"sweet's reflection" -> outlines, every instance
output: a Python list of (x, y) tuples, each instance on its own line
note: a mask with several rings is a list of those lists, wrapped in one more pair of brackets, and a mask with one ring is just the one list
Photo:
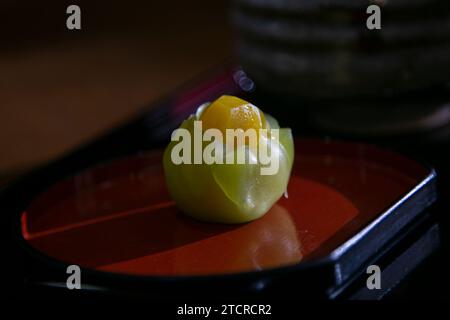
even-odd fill
[(226, 273), (262, 269), (299, 262), (302, 257), (300, 242), (297, 236), (295, 225), (287, 211), (279, 205), (275, 205), (264, 217), (253, 222), (237, 226), (223, 226), (193, 221), (189, 218), (180, 217), (175, 225), (171, 235), (172, 243), (177, 245), (159, 253), (100, 267), (101, 270), (118, 271), (137, 274), (178, 275)]

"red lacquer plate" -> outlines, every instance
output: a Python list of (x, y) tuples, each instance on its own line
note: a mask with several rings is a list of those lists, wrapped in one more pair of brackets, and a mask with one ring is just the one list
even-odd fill
[(54, 185), (34, 199), (21, 217), (22, 235), (31, 246), (45, 255), (63, 262), (101, 271), (140, 276), (188, 276), (229, 274), (270, 269), (301, 264), (339, 254), (381, 217), (409, 197), (433, 175), (428, 168), (397, 154), (368, 145), (308, 139), (297, 139), (295, 162), (288, 188), (288, 197), (280, 199), (265, 216), (255, 221), (239, 225), (225, 225), (201, 222), (185, 216), (179, 211), (169, 195), (165, 185), (160, 151), (142, 153), (119, 159), (88, 169)]

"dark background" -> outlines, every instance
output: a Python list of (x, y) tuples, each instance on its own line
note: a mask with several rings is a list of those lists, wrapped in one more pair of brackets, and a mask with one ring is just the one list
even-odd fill
[[(231, 34), (227, 15), (229, 3), (225, 0), (163, 1), (60, 1), (56, 0), (24, 1), (5, 0), (0, 3), (0, 182), (40, 164), (55, 158), (129, 119), (144, 106), (200, 73), (220, 63), (232, 55)], [(82, 30), (70, 31), (66, 28), (66, 7), (71, 4), (78, 4), (81, 8)]]

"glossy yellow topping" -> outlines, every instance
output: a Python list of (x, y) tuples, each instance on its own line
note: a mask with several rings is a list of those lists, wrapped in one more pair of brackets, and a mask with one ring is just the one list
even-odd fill
[(264, 113), (255, 106), (248, 102), (239, 98), (232, 96), (224, 95), (210, 104), (202, 114), (200, 118), (204, 130), (212, 128), (219, 129), (224, 134), (226, 133), (225, 129), (243, 129), (244, 131), (248, 129), (254, 129), (256, 130), (268, 128), (268, 124), (264, 116)]

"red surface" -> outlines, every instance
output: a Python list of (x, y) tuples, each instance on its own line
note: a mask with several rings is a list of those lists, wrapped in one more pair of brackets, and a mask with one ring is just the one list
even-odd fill
[(262, 269), (297, 263), (306, 258), (345, 226), (375, 217), (423, 179), (426, 170), (414, 162), (394, 154), (363, 145), (306, 140), (296, 143), (296, 161), (288, 189), (289, 198), (283, 198), (261, 219), (242, 225), (223, 225), (200, 222), (184, 216), (177, 210), (166, 189), (161, 164), (161, 154), (157, 152), (132, 156), (87, 170), (54, 186), (36, 198), (22, 217), (23, 235), (33, 247), (50, 256), (64, 261), (96, 269), (114, 272), (148, 275), (175, 275), (227, 273)]

